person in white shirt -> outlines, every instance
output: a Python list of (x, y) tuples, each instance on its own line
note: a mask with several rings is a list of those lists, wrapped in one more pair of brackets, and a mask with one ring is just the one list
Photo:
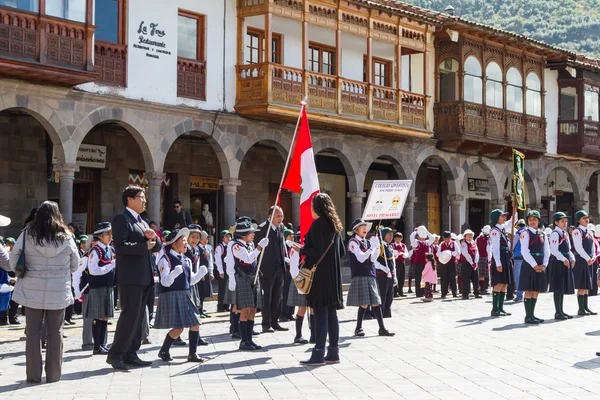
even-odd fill
[(460, 249), (461, 257), (460, 255), (462, 278), (462, 299), (469, 300), (470, 284), (473, 283), (473, 290), (475, 298), (481, 298), (479, 291), (479, 285), (478, 268), (479, 256), (478, 249), (474, 240), (474, 232), (468, 228), (463, 234), (464, 240), (460, 245)]
[(578, 316), (597, 315), (597, 313), (591, 311), (588, 307), (588, 291), (593, 288), (593, 284), (592, 280), (593, 276), (592, 268), (597, 256), (595, 249), (593, 235), (588, 231), (589, 219), (588, 212), (581, 210), (575, 214), (575, 219), (579, 225), (573, 232), (572, 236), (575, 253), (575, 266), (573, 270), (574, 278), (574, 288), (577, 289), (577, 295), (579, 308), (578, 312)]
[(436, 256), (439, 260), (441, 254), (445, 251), (449, 251), (451, 254), (450, 260), (445, 263), (440, 262), (436, 266), (437, 273), (441, 280), (441, 298), (445, 299), (448, 293), (449, 286), (454, 299), (457, 297), (456, 266), (456, 261), (460, 256), (460, 252), (458, 244), (451, 239), (452, 235), (448, 230), (442, 233), (443, 240), (438, 247)]
[(231, 233), (227, 230), (220, 231), (220, 240), (214, 251), (214, 263), (217, 269), (218, 275), (218, 293), (217, 312), (223, 312), (230, 311), (229, 306), (225, 304), (224, 299), (227, 288), (227, 284), (225, 274), (225, 265), (224, 258), (225, 260), (227, 245), (232, 237)]
[(511, 314), (505, 311), (503, 307), (508, 285), (514, 283), (514, 278), (511, 258), (510, 254), (512, 249), (510, 241), (506, 233), (516, 224), (517, 218), (517, 212), (507, 222), (507, 217), (511, 214), (495, 208), (490, 215), (490, 238), (488, 246), (488, 253), (490, 269), (492, 277), (491, 282), (493, 289), (493, 307), (491, 312), (491, 316), (506, 316)]
[(575, 257), (572, 251), (569, 236), (566, 230), (568, 226), (568, 218), (566, 214), (562, 212), (556, 212), (553, 217), (555, 228), (550, 235), (549, 239), (551, 255), (549, 263), (551, 267), (549, 276), (550, 290), (553, 294), (555, 307), (555, 319), (560, 320), (564, 320), (574, 318), (570, 315), (566, 314), (563, 310), (563, 302), (565, 294), (574, 294), (574, 290), (573, 269), (575, 265)]

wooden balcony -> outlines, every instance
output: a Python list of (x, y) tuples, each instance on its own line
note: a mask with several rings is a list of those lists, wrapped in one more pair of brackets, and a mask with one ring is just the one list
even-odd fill
[(436, 103), (434, 111), (435, 117), (435, 135), (438, 140), (438, 147), (445, 150), (474, 154), (478, 154), (504, 158), (510, 157), (513, 148), (523, 151), (530, 157), (536, 157), (546, 152), (546, 146), (545, 133), (546, 123), (544, 118), (509, 111), (467, 102)]
[(94, 72), (94, 67), (92, 57), (92, 41), (95, 27), (90, 25), (22, 11), (10, 8), (0, 7), (0, 74), (30, 81), (45, 82), (69, 86), (75, 85), (96, 80), (98, 75)]
[(558, 150), (558, 154), (570, 154), (578, 156), (585, 156), (600, 159), (600, 123), (586, 120), (559, 120)]
[(307, 93), (307, 110), (310, 114), (311, 124), (326, 128), (342, 129), (347, 132), (351, 131), (395, 138), (402, 136), (429, 138), (432, 132), (426, 129), (426, 96), (386, 87), (381, 87), (340, 77), (312, 72), (271, 63), (262, 63), (237, 66), (237, 88), (236, 111), (242, 115), (255, 118), (293, 122), (297, 119), (300, 101)]
[(127, 45), (123, 45), (99, 41), (95, 41), (95, 48), (94, 56), (95, 64), (95, 69), (98, 73), (99, 77), (96, 82), (108, 85), (126, 87)]
[(206, 101), (206, 62), (178, 57), (177, 66), (178, 64), (177, 75), (177, 96)]

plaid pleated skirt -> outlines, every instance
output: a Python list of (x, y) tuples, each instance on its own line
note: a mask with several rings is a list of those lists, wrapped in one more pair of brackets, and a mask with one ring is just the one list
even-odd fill
[(174, 290), (172, 291), (164, 291), (160, 293), (158, 300), (158, 304), (155, 317), (154, 328), (159, 329), (186, 328), (201, 324), (197, 306), (193, 303), (190, 290)]
[(83, 318), (96, 319), (110, 318), (114, 317), (114, 293), (113, 286), (105, 286), (107, 287), (94, 288), (90, 288), (88, 294), (86, 295), (87, 299), (86, 306), (83, 312)]
[(372, 276), (357, 276), (352, 278), (347, 298), (347, 306), (361, 306), (366, 305), (381, 304), (381, 300), (377, 284), (376, 277)]
[(201, 299), (200, 297), (198, 284), (194, 285), (193, 284), (190, 288), (190, 293), (192, 300), (192, 302), (197, 306), (195, 307), (199, 308), (201, 304)]
[(481, 278), (481, 276), (487, 277), (489, 276), (488, 265), (488, 258), (486, 257), (480, 257), (478, 261), (478, 274)]
[(225, 279), (225, 291), (223, 303), (229, 305), (235, 305), (236, 303), (236, 291), (230, 291), (228, 287), (229, 278), (226, 274)]
[(409, 265), (408, 272), (408, 279), (414, 279), (415, 277), (415, 264), (409, 261), (408, 260)]
[(288, 291), (287, 306), (292, 307), (300, 307), (307, 306), (308, 304), (306, 295), (299, 293), (292, 280), (290, 283)]
[(257, 280), (256, 285), (253, 285), (255, 276), (237, 273), (235, 274), (236, 286), (236, 305), (238, 310), (246, 308), (262, 308), (263, 304), (262, 291), (260, 285), (260, 280)]

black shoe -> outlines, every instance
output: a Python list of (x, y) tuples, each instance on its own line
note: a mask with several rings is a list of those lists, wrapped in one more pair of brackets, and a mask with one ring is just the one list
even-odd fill
[(262, 333), (253, 330), (252, 335), (254, 336), (258, 336)]
[(391, 337), (395, 336), (395, 333), (390, 332), (386, 329), (380, 329), (378, 333), (379, 336), (384, 336)]
[(539, 322), (540, 323), (544, 323), (545, 321), (545, 320), (538, 318), (534, 316), (533, 318)]
[(354, 335), (356, 337), (364, 337), (365, 335), (364, 331), (362, 330), (364, 329), (357, 329), (359, 330), (355, 330)]
[(136, 358), (128, 359), (123, 359), (124, 363), (130, 366), (141, 367), (146, 367), (151, 366), (152, 362), (150, 361), (144, 361), (140, 359), (140, 358), (136, 356)]
[(588, 315), (586, 311), (582, 310), (579, 310), (577, 314), (579, 316), (586, 316)]
[(324, 359), (325, 353), (325, 349), (318, 349), (314, 348), (312, 352), (310, 359), (305, 361), (300, 361), (300, 364), (307, 366), (321, 366), (326, 365), (325, 358)]
[(294, 321), (297, 319), (292, 315), (288, 316), (287, 315), (287, 319), (290, 321)]
[(203, 339), (201, 338), (199, 338), (198, 343), (199, 346), (205, 346), (209, 345), (209, 343)]
[(5, 326), (9, 325), (9, 322), (5, 320), (1, 321), (0, 322), (0, 326)]
[(217, 312), (224, 312), (229, 311), (225, 309), (225, 307), (220, 306), (222, 307), (217, 307)]
[(564, 316), (568, 318), (566, 319), (571, 319), (574, 317), (568, 314), (563, 313)]
[(293, 343), (296, 344), (302, 344), (302, 345), (310, 343), (309, 342), (309, 341), (301, 337), (297, 338), (295, 338)]
[(169, 352), (164, 351), (160, 351), (158, 354), (158, 357), (163, 361), (168, 362), (173, 361), (172, 357), (171, 357)]
[(500, 310), (499, 312), (500, 316), (511, 316), (512, 314), (507, 312), (503, 310)]
[(151, 343), (148, 339), (144, 339), (142, 342), (142, 344), (147, 345), (151, 344)]
[(309, 339), (309, 343), (312, 344), (316, 344), (316, 338), (315, 340), (314, 336), (311, 336)]
[(9, 322), (10, 325), (20, 325), (21, 323), (18, 319), (14, 318), (16, 319), (11, 319)]
[(409, 297), (405, 294), (401, 293), (400, 296), (401, 297)]
[(600, 357), (600, 352), (596, 352), (596, 356)]
[(176, 346), (187, 346), (187, 343), (179, 337), (178, 337), (174, 343), (173, 341), (173, 345)]
[(70, 320), (65, 320), (64, 323), (66, 325), (75, 325), (73, 324), (75, 323)]
[(289, 329), (287, 328), (285, 328), (277, 324), (278, 325), (273, 325), (273, 329), (276, 331), (289, 331)]
[(567, 320), (568, 318), (567, 316), (562, 314), (556, 313), (555, 314), (554, 318), (557, 320)]
[(239, 332), (234, 332), (231, 337), (233, 338), (231, 339), (239, 339), (241, 338), (241, 334), (240, 336)]
[(254, 346), (249, 342), (241, 342), (239, 346), (239, 349), (245, 351), (253, 351), (257, 350), (255, 346)]
[(81, 348), (83, 351), (89, 351), (94, 349), (94, 346), (91, 344), (86, 344), (88, 345), (82, 345)]
[(262, 350), (262, 346), (259, 345), (252, 341), (250, 341), (249, 344), (250, 344), (257, 350)]
[(208, 361), (207, 360), (201, 357), (200, 357), (196, 354), (189, 354), (187, 358), (188, 363), (189, 362), (202, 363), (206, 361)]
[(106, 362), (111, 365), (114, 369), (119, 370), (125, 370), (125, 371), (130, 369), (128, 365), (126, 364), (121, 360), (111, 360), (107, 358), (107, 360)]
[(104, 355), (108, 354), (108, 351), (101, 346), (99, 349), (94, 349), (93, 351), (93, 355)]
[(495, 311), (491, 311), (491, 314), (489, 314), (493, 317), (498, 317), (503, 316), (499, 313), (501, 312)]
[(588, 309), (586, 309), (586, 311), (588, 314), (589, 315), (597, 315), (599, 314)]
[(482, 298), (482, 296), (478, 294), (474, 296), (476, 297), (474, 298), (478, 299)]
[(530, 317), (531, 318), (526, 318), (524, 319), (524, 323), (529, 324), (539, 324), (539, 321), (535, 319)]
[(466, 296), (462, 296), (461, 299), (464, 300), (469, 300), (469, 297), (468, 296), (464, 297)]
[(414, 293), (413, 292), (412, 289), (409, 289), (408, 292), (410, 294)]
[(204, 312), (203, 312), (200, 314), (202, 318), (210, 318), (212, 317)]
[(458, 298), (458, 295), (457, 294), (453, 294), (452, 297), (454, 298)]
[(262, 329), (262, 333), (273, 333), (275, 332), (273, 328), (269, 327), (263, 327)]
[(441, 297), (442, 300), (446, 299), (446, 296), (444, 295), (442, 296)]
[(284, 318), (280, 318), (279, 321), (279, 322), (286, 323), (284, 322), (289, 322), (289, 319), (286, 317), (282, 317)]

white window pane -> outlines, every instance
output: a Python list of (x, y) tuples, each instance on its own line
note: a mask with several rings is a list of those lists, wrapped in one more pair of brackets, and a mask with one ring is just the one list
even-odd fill
[(465, 71), (466, 73), (471, 75), (480, 76), (482, 75), (482, 70), (481, 65), (477, 59), (475, 57), (471, 56), (465, 61), (465, 67), (464, 65)]
[(86, 16), (86, 0), (46, 0), (46, 14), (56, 17), (79, 22), (85, 22)]
[(585, 90), (584, 95), (585, 108), (584, 117), (587, 120), (598, 121), (599, 106), (598, 103), (599, 101), (597, 92), (590, 90)]
[(198, 59), (197, 49), (198, 45), (198, 24), (196, 19), (179, 15), (178, 18), (178, 57), (193, 59)]

